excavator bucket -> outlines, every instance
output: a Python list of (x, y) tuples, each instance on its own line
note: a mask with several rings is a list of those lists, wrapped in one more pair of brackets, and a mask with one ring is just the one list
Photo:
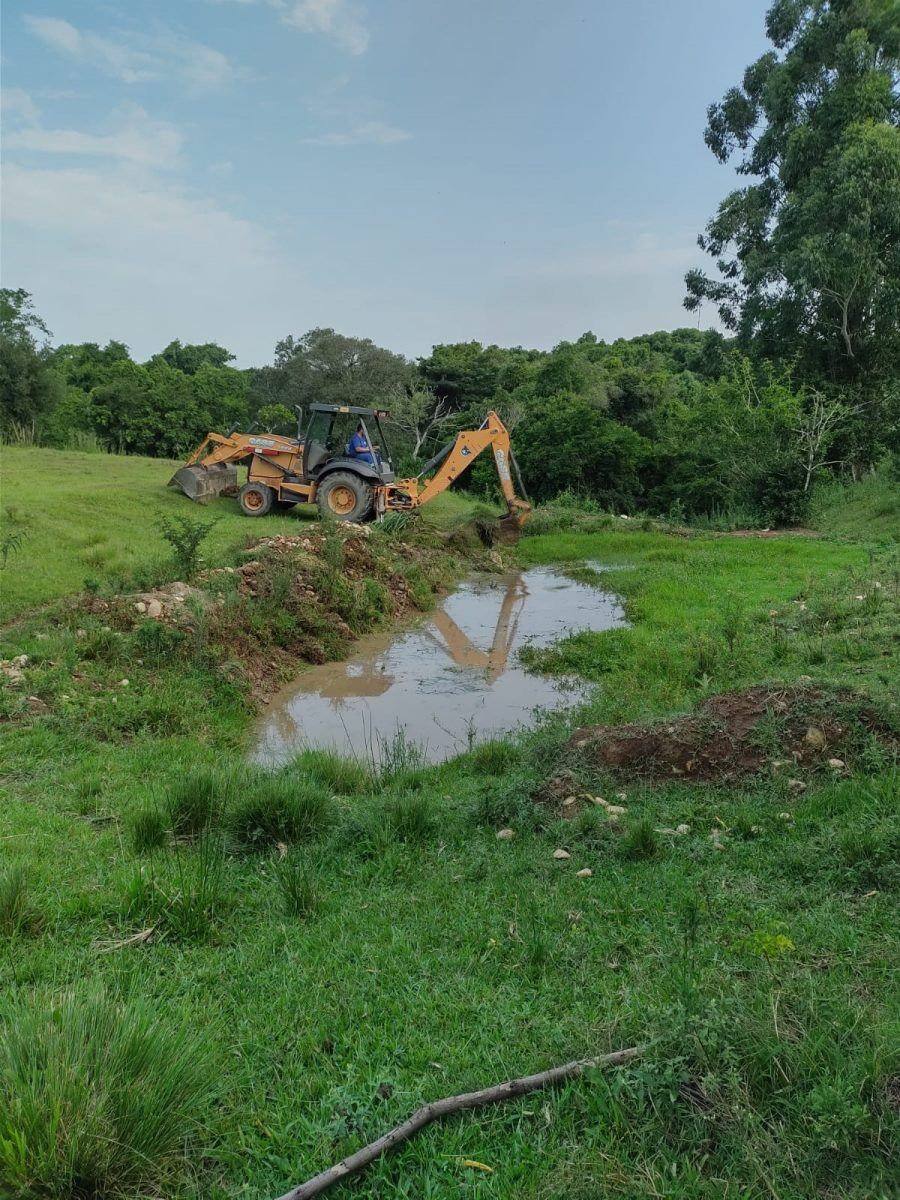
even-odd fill
[(207, 467), (199, 465), (183, 467), (176, 471), (170, 480), (168, 486), (180, 488), (189, 499), (196, 502), (202, 502), (223, 494), (235, 494), (238, 489), (237, 465), (221, 463)]
[(519, 539), (524, 525), (528, 515), (528, 511), (512, 510), (500, 518), (497, 523), (497, 536), (499, 541), (505, 544), (515, 544)]

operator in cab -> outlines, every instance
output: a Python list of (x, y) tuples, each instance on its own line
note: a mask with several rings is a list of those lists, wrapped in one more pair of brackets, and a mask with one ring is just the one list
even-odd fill
[(365, 433), (361, 422), (348, 444), (347, 451), (349, 456), (375, 466), (376, 462), (374, 454)]

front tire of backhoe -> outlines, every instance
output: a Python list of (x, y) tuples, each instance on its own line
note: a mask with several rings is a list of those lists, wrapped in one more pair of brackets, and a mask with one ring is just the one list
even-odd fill
[(238, 491), (238, 502), (241, 510), (244, 515), (255, 517), (266, 515), (271, 509), (275, 498), (274, 490), (264, 484), (248, 482)]
[(316, 501), (320, 514), (323, 518), (347, 522), (362, 522), (371, 512), (374, 502), (374, 496), (371, 487), (360, 477), (350, 472), (337, 471), (326, 477), (318, 487), (316, 493)]

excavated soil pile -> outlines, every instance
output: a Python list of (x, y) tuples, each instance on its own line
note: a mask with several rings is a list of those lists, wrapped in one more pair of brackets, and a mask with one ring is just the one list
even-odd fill
[(92, 597), (83, 602), (88, 612), (103, 614), (120, 629), (133, 629), (149, 619), (178, 631), (186, 653), (196, 652), (197, 638), (202, 638), (203, 651), (221, 659), (221, 669), (229, 679), (244, 679), (254, 700), (265, 703), (280, 683), (296, 675), (300, 663), (317, 664), (343, 657), (356, 638), (385, 623), (427, 607), (433, 594), (443, 592), (459, 565), (439, 539), (420, 535), (415, 541), (375, 538), (368, 527), (348, 523), (331, 530), (318, 528), (304, 534), (267, 536), (254, 542), (242, 552), (240, 565), (212, 568), (199, 573), (191, 585), (176, 581), (150, 591), (107, 599)]
[(694, 714), (654, 725), (586, 726), (576, 730), (567, 745), (593, 766), (656, 779), (679, 778), (726, 782), (763, 771), (790, 773), (800, 767), (839, 770), (853, 757), (869, 734), (896, 748), (898, 743), (897, 731), (886, 727), (861, 698), (850, 692), (809, 687), (758, 686), (746, 690), (720, 694), (704, 702)]

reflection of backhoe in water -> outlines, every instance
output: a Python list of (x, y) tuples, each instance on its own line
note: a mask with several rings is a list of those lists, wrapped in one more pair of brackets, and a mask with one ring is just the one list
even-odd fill
[[(506, 580), (506, 593), (499, 611), (490, 650), (482, 650), (461, 630), (449, 613), (440, 608), (431, 619), (433, 641), (447, 653), (457, 666), (468, 667), (474, 671), (484, 671), (485, 683), (492, 683), (502, 675), (509, 660), (509, 653), (515, 640), (518, 621), (528, 590), (520, 574)], [(436, 629), (440, 637), (433, 636)]]
[(458, 666), (483, 671), (486, 682), (492, 683), (504, 673), (517, 631), (520, 612), (528, 591), (521, 577), (517, 575), (507, 580), (506, 590), (498, 616), (494, 636), (490, 650), (484, 651), (474, 644), (444, 609), (437, 610), (429, 623), (443, 638), (433, 637)]
[[(480, 672), (487, 683), (495, 682), (505, 671), (517, 631), (520, 612), (529, 591), (520, 575), (505, 579), (505, 589), (490, 650), (479, 649), (444, 609), (436, 610), (424, 630), (457, 666)], [(395, 682), (395, 677), (387, 668), (387, 654), (377, 653), (357, 661), (318, 669), (320, 678), (314, 692), (339, 710), (347, 700), (373, 698), (384, 695)], [(279, 735), (284, 741), (296, 740), (296, 723), (286, 706), (275, 711)]]

